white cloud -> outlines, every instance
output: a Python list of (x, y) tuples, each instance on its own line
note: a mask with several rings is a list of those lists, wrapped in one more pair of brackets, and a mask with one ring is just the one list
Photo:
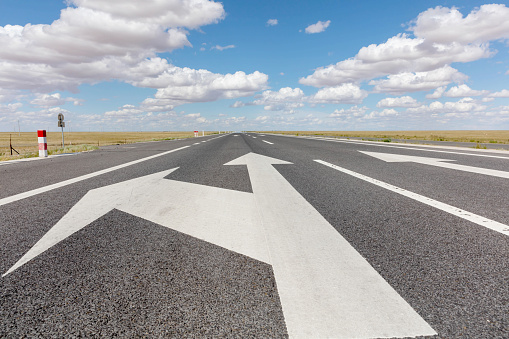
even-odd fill
[(272, 91), (268, 90), (263, 92), (259, 98), (251, 104), (258, 105), (263, 105), (265, 110), (270, 111), (284, 111), (287, 113), (294, 113), (295, 109), (303, 107), (305, 98), (304, 92), (299, 88), (294, 88), (286, 87), (281, 89), (278, 91)]
[(309, 98), (309, 102), (316, 103), (347, 104), (352, 104), (361, 103), (363, 99), (367, 97), (367, 92), (361, 89), (355, 84), (347, 83), (349, 84), (343, 84), (339, 86), (320, 89), (317, 93), (313, 95)]
[(509, 39), (509, 22), (507, 19), (509, 15), (509, 8), (502, 4), (487, 4), (475, 9), (464, 18), (457, 8), (436, 7), (419, 14), (411, 29), (415, 35), (434, 42), (446, 44), (457, 42), (462, 44), (481, 43), (488, 41), (502, 39)]
[(445, 93), (447, 86), (442, 86), (438, 88), (431, 94), (426, 95), (426, 98), (429, 99), (436, 99), (441, 98), (444, 93)]
[(230, 105), (230, 107), (235, 108), (244, 107), (246, 104), (244, 102), (240, 101), (236, 101), (234, 104)]
[(509, 90), (505, 89), (501, 90), (501, 91), (489, 94), (489, 97), (494, 98), (509, 98)]
[[(237, 72), (233, 74), (218, 74), (210, 72), (206, 70), (196, 70), (188, 68), (181, 68), (170, 65), (166, 71), (154, 78), (146, 78), (138, 82), (133, 82), (135, 86), (155, 88), (158, 88), (155, 98), (159, 101), (158, 105), (166, 106), (171, 105), (175, 106), (187, 103), (215, 101), (221, 99), (231, 99), (241, 97), (250, 96), (257, 92), (267, 88), (268, 75), (256, 71), (256, 72), (249, 74), (242, 72)], [(154, 100), (150, 99), (152, 105), (156, 104)]]
[(259, 116), (255, 118), (255, 121), (267, 122), (270, 118), (269, 116)]
[(235, 48), (235, 45), (231, 45), (223, 46), (218, 45), (211, 47), (211, 50), (215, 50), (214, 49), (221, 51), (228, 49), (232, 49)]
[(494, 52), (489, 49), (489, 41), (509, 38), (509, 30), (508, 23), (509, 9), (504, 5), (484, 5), (473, 11), (464, 19), (457, 9), (440, 7), (422, 12), (415, 21), (414, 25), (410, 28), (415, 37), (404, 34), (400, 34), (389, 39), (384, 43), (361, 48), (357, 55), (351, 58), (326, 67), (319, 68), (312, 74), (307, 77), (299, 79), (301, 84), (318, 87), (329, 86), (334, 86), (345, 83), (358, 82), (384, 76), (405, 73), (430, 72), (455, 62), (469, 62), (492, 56)]
[(306, 27), (305, 31), (307, 34), (311, 34), (320, 33), (326, 30), (329, 26), (331, 22), (330, 20), (324, 22), (320, 21), (319, 21), (315, 24), (310, 25), (307, 27)]
[(467, 97), (460, 100), (456, 102), (448, 102), (442, 103), (438, 101), (433, 102), (428, 105), (423, 105), (419, 107), (415, 108), (408, 108), (406, 112), (408, 113), (417, 114), (430, 113), (435, 114), (442, 113), (450, 116), (456, 114), (474, 112), (478, 112), (485, 111), (488, 107), (479, 103), (475, 100), (471, 98)]
[(448, 90), (444, 95), (448, 97), (461, 97), (478, 96), (485, 95), (489, 92), (487, 91), (483, 91), (473, 90), (468, 86), (464, 84), (461, 84), (463, 85), (453, 87)]
[(223, 120), (220, 122), (228, 126), (235, 125), (242, 123), (246, 121), (246, 117), (244, 116), (240, 117), (230, 117)]
[(225, 14), (222, 3), (205, 0), (146, 0), (142, 2), (135, 0), (111, 0), (107, 1), (99, 0), (66, 0), (71, 3), (79, 7), (101, 12), (107, 13), (113, 17), (126, 20), (137, 21), (148, 24), (153, 24), (160, 25), (164, 27), (184, 27), (196, 29), (204, 25), (215, 23), (224, 18)]
[(278, 20), (276, 19), (270, 19), (268, 20), (266, 25), (269, 26), (274, 26), (278, 24)]
[(133, 105), (124, 105), (119, 109), (115, 111), (109, 111), (104, 114), (107, 117), (123, 118), (127, 118), (133, 116), (139, 115), (145, 112), (142, 110)]
[(35, 99), (33, 99), (30, 103), (37, 106), (44, 107), (50, 107), (59, 106), (63, 105), (68, 102), (72, 102), (76, 106), (82, 105), (83, 101), (82, 99), (78, 99), (70, 97), (62, 98), (60, 93), (54, 93), (52, 94), (41, 94), (37, 95)]
[(349, 118), (353, 117), (357, 118), (363, 116), (368, 109), (368, 107), (364, 106), (363, 107), (353, 106), (353, 107), (346, 109), (339, 109), (341, 110), (336, 109), (334, 112), (329, 115), (329, 117), (336, 118), (341, 118), (341, 119), (345, 118)]
[(390, 98), (386, 98), (379, 101), (376, 106), (380, 108), (387, 107), (416, 107), (420, 106), (420, 103), (415, 99), (409, 96), (402, 96), (404, 97)]
[(155, 54), (161, 52), (167, 52), (190, 45), (185, 28), (193, 29), (222, 20), (225, 14), (222, 4), (206, 0), (173, 0), (169, 1), (155, 0), (140, 2), (136, 0), (114, 1), (84, 0), (73, 0), (67, 2), (78, 7), (69, 7), (61, 11), (60, 17), (51, 24), (29, 24), (25, 26), (9, 25), (0, 28), (0, 88), (15, 90), (29, 90), (39, 93), (47, 93), (57, 90), (67, 90), (76, 91), (77, 87), (84, 83), (95, 83), (107, 80), (116, 79), (123, 81), (148, 77), (163, 71), (159, 66), (166, 66)]
[(391, 108), (392, 109), (385, 109), (380, 112), (378, 111), (373, 111), (363, 117), (363, 119), (369, 120), (372, 119), (383, 117), (397, 116), (399, 114), (396, 110)]
[(425, 91), (433, 89), (441, 86), (445, 86), (452, 82), (456, 82), (456, 83), (465, 81), (469, 78), (457, 70), (449, 66), (446, 66), (435, 70), (427, 72), (406, 73), (406, 72), (393, 75), (389, 75), (386, 79), (370, 81), (369, 85), (374, 85), (374, 91), (377, 92), (393, 93), (395, 94), (407, 92)]

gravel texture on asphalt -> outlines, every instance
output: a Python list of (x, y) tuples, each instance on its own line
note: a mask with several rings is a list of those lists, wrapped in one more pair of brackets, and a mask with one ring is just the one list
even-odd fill
[(2, 280), (0, 318), (0, 337), (248, 337), (287, 337), (286, 329), (272, 269), (269, 265), (119, 211), (114, 210), (49, 250)]

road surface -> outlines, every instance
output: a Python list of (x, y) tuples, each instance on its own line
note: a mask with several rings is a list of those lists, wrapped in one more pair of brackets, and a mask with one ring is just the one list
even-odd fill
[(218, 337), (453, 338), (509, 338), (509, 152), (248, 133), (237, 133), (182, 140), (111, 146), (93, 152), (24, 162), (0, 164), (0, 337)]

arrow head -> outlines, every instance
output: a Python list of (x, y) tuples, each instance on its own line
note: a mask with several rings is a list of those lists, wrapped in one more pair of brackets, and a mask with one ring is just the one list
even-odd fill
[(403, 155), (398, 154), (382, 153), (374, 152), (358, 151), (360, 152), (386, 162), (412, 162), (424, 164), (430, 164), (439, 162), (450, 161), (456, 161), (454, 160), (443, 159), (435, 158), (423, 157)]
[(245, 165), (260, 164), (260, 163), (268, 165), (283, 164), (293, 164), (293, 163), (274, 158), (258, 154), (251, 152), (233, 160), (223, 165), (229, 166), (232, 165)]

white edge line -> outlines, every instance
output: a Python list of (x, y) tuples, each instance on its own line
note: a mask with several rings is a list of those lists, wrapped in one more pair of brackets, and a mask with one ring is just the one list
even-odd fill
[(186, 146), (158, 154), (116, 166), (81, 176), (50, 185), (32, 190), (25, 192), (1, 199), (0, 200), (0, 206), (1, 206), (17, 201), (36, 195), (43, 193), (72, 184), (94, 177), (136, 164), (159, 157), (190, 147), (191, 146)]
[(509, 236), (509, 226), (473, 213), (461, 209), (438, 201), (412, 192), (375, 179), (349, 170), (327, 162), (320, 160), (314, 160), (314, 161), (337, 170), (378, 186), (412, 199), (464, 219), (479, 225)]

